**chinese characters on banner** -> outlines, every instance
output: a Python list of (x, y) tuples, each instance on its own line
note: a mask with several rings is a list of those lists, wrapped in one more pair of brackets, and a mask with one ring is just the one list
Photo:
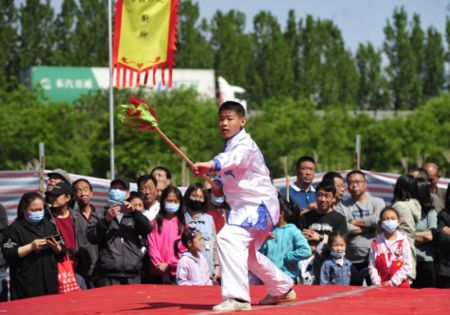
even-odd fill
[(167, 67), (169, 71), (168, 87), (172, 86), (172, 71), (174, 64), (174, 53), (176, 46), (177, 15), (179, 0), (119, 0), (116, 4), (113, 39), (113, 63), (116, 87), (126, 87), (146, 85), (148, 81), (150, 72), (152, 72), (153, 84), (157, 84), (155, 77), (157, 69), (161, 69), (162, 82), (166, 86), (165, 73)]

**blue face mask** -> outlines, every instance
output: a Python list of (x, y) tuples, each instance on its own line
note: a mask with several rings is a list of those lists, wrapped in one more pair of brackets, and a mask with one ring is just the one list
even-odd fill
[(383, 230), (390, 233), (394, 232), (397, 228), (399, 224), (398, 221), (394, 220), (385, 220), (384, 222), (383, 220), (381, 226)]
[(109, 191), (109, 197), (108, 195), (109, 201), (109, 202), (116, 203), (118, 204), (122, 202), (126, 199), (127, 194), (126, 192), (119, 189), (114, 188)]
[(333, 251), (332, 252), (331, 250), (330, 255), (333, 257), (337, 259), (343, 258), (345, 256), (345, 252), (340, 253)]
[(180, 204), (172, 203), (167, 203), (166, 205), (165, 203), (165, 208), (167, 212), (173, 214), (177, 212), (179, 210)]
[(44, 210), (40, 211), (30, 211), (28, 216), (28, 220), (32, 223), (35, 224), (41, 221), (44, 217)]
[(225, 196), (223, 196), (217, 197), (213, 195), (215, 194), (211, 194), (211, 203), (216, 206), (218, 206), (222, 205), (225, 201)]

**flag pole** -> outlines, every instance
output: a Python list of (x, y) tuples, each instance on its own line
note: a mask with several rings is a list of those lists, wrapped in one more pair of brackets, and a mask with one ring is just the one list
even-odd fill
[(112, 48), (112, 8), (113, 10), (112, 3), (113, 0), (108, 0), (108, 31), (109, 53), (109, 120), (110, 142), (110, 178), (113, 179), (115, 178), (115, 162), (114, 141), (114, 100), (113, 85), (113, 81)]
[(358, 170), (360, 169), (361, 150), (361, 136), (358, 134), (355, 139), (355, 149), (354, 164), (354, 168)]

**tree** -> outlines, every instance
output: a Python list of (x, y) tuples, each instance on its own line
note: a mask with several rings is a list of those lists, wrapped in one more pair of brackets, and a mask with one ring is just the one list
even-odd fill
[[(446, 39), (447, 47), (450, 47), (450, 20), (447, 16), (446, 23), (446, 35), (445, 33)], [(446, 89), (449, 90), (450, 90), (450, 74), (449, 72), (446, 76)], [(445, 60), (447, 64), (450, 63), (450, 49), (447, 49), (447, 51), (445, 55)]]
[(300, 47), (300, 53), (298, 73), (296, 79), (300, 84), (300, 94), (307, 99), (312, 100), (316, 105), (319, 98), (321, 71), (322, 68), (321, 63), (321, 45), (319, 33), (316, 21), (309, 14), (304, 21), (300, 20), (299, 25)]
[(64, 0), (61, 10), (56, 19), (56, 33), (55, 37), (56, 41), (56, 46), (52, 64), (57, 65), (61, 65), (72, 66), (77, 64), (76, 56), (78, 48), (75, 43), (75, 36), (76, 18), (78, 14), (78, 8), (75, 0)]
[(340, 104), (355, 104), (357, 95), (357, 73), (352, 55), (345, 47), (340, 30), (332, 21), (326, 20), (314, 20), (312, 16), (307, 16), (305, 21), (301, 20), (299, 24), (300, 44), (300, 53), (298, 73), (296, 81), (300, 82), (300, 87), (301, 95), (306, 98), (311, 100), (320, 108)]
[(109, 55), (108, 32), (108, 9), (107, 0), (79, 0), (79, 10), (77, 10), (76, 23), (76, 27), (73, 41), (75, 45), (77, 54), (76, 53), (75, 65), (80, 66), (108, 66)]
[(423, 89), (424, 67), (424, 59), (425, 37), (424, 32), (421, 27), (420, 16), (414, 13), (412, 24), (410, 39), (411, 47), (413, 55), (415, 74), (412, 84), (412, 94), (411, 98), (416, 101), (413, 106), (415, 107), (423, 102)]
[(442, 38), (441, 34), (431, 27), (430, 27), (427, 32), (426, 44), (424, 54), (424, 71), (423, 75), (424, 89), (423, 93), (426, 99), (439, 95), (443, 91), (445, 83), (445, 54), (442, 42)]
[(214, 53), (205, 35), (208, 30), (208, 24), (205, 19), (198, 23), (199, 16), (200, 16), (198, 3), (194, 3), (191, 1), (182, 1), (180, 5), (178, 24), (177, 51), (175, 55), (175, 59), (178, 67), (183, 68), (199, 68), (208, 69), (213, 68), (214, 62)]
[(332, 21), (326, 20), (320, 24), (323, 45), (322, 52), (323, 65), (322, 72), (322, 79), (320, 99), (319, 103), (321, 107), (326, 107), (331, 105), (346, 104), (355, 104), (357, 95), (357, 82), (358, 80), (357, 73), (353, 58), (350, 52), (346, 50), (340, 30)]
[[(388, 58), (389, 64), (386, 70), (391, 84), (391, 88), (393, 96), (394, 110), (407, 109), (414, 109), (420, 102), (421, 97), (419, 85), (420, 79), (417, 72), (416, 65), (417, 59), (414, 54), (407, 27), (407, 15), (405, 10), (402, 8), (394, 10), (393, 19), (394, 19), (393, 26), (389, 20), (384, 30), (386, 38), (384, 44), (384, 50)], [(419, 45), (416, 41), (413, 45)]]
[(387, 85), (387, 81), (382, 72), (382, 58), (381, 51), (376, 50), (370, 42), (367, 45), (359, 44), (356, 55), (356, 61), (359, 77), (358, 100), (358, 107), (361, 109), (368, 109), (372, 110), (387, 109), (390, 103), (389, 98), (389, 94)]
[(0, 169), (20, 169), (29, 161), (37, 158), (38, 142), (44, 142), (46, 147), (46, 164), (48, 168), (62, 167), (68, 170), (82, 174), (96, 174), (91, 166), (92, 157), (91, 153), (95, 151), (95, 145), (90, 142), (91, 137), (96, 135), (97, 121), (91, 120), (87, 112), (77, 112), (74, 107), (67, 104), (40, 104), (34, 94), (20, 85), (19, 88), (9, 93), (1, 92), (0, 95), (4, 103), (0, 112), (0, 118), (3, 122), (0, 127), (0, 131), (3, 136), (0, 142), (2, 149), (0, 153)]
[(296, 18), (295, 11), (293, 10), (289, 10), (287, 23), (286, 28), (284, 35), (286, 41), (289, 47), (289, 51), (291, 52), (291, 56), (293, 72), (294, 79), (292, 83), (291, 92), (291, 96), (298, 99), (301, 95), (301, 91), (300, 89), (301, 85), (300, 81), (301, 71), (300, 67), (301, 67), (300, 41), (299, 29)]
[(20, 69), (33, 66), (42, 65), (51, 65), (52, 57), (54, 50), (55, 27), (54, 12), (49, 0), (42, 4), (39, 0), (27, 0), (26, 3), (21, 5), (20, 10), (20, 36), (19, 49), (18, 53), (20, 58)]
[(289, 97), (275, 97), (264, 101), (261, 113), (253, 119), (249, 120), (246, 127), (260, 148), (264, 155), (267, 164), (271, 171), (271, 177), (277, 177), (284, 176), (283, 166), (280, 160), (280, 156), (288, 156), (288, 161), (294, 161), (300, 156), (305, 154), (312, 155), (312, 148), (315, 148), (320, 137), (318, 128), (316, 128), (317, 120), (314, 114), (314, 107), (308, 100), (295, 100)]
[(250, 36), (245, 33), (245, 25), (246, 19), (244, 13), (232, 10), (225, 14), (220, 11), (216, 12), (211, 21), (211, 45), (214, 51), (215, 57), (214, 67), (218, 74), (224, 77), (232, 84), (239, 85), (244, 87), (248, 87), (248, 78), (251, 71), (252, 53), (252, 45)]
[(17, 47), (18, 35), (17, 31), (18, 11), (14, 4), (15, 0), (5, 0), (0, 7), (0, 37), (2, 41), (2, 52), (0, 55), (0, 87), (4, 88), (14, 86), (17, 82), (18, 75), (19, 73)]
[(249, 87), (249, 90), (257, 104), (262, 104), (262, 99), (278, 96), (285, 96), (290, 94), (289, 88), (292, 86), (293, 76), (291, 54), (283, 34), (276, 19), (271, 13), (262, 11), (254, 17), (254, 62), (252, 66), (254, 70)]

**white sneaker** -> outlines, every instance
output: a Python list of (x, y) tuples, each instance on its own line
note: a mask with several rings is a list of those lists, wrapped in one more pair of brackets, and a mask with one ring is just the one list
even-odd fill
[(296, 294), (294, 290), (290, 289), (287, 293), (277, 296), (266, 295), (263, 299), (259, 301), (260, 306), (261, 305), (274, 305), (282, 303), (284, 303), (292, 301), (296, 299)]
[(251, 310), (251, 304), (247, 302), (240, 302), (233, 299), (228, 299), (213, 307), (214, 312), (215, 311), (246, 311)]

